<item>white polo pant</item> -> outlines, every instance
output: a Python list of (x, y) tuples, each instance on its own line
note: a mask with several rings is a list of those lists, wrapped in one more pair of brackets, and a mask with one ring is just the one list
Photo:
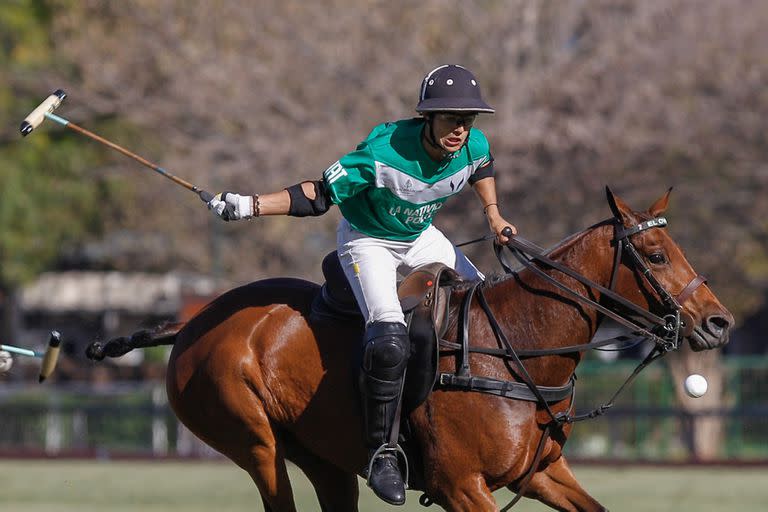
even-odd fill
[(410, 242), (394, 241), (371, 237), (353, 229), (346, 220), (342, 218), (337, 230), (337, 243), (340, 262), (356, 298), (367, 325), (376, 322), (397, 322), (405, 324), (404, 316), (397, 295), (398, 278), (405, 276), (418, 266), (439, 261), (457, 271), (464, 279), (479, 280), (485, 278), (462, 252), (457, 248), (434, 226), (430, 226), (415, 240)]

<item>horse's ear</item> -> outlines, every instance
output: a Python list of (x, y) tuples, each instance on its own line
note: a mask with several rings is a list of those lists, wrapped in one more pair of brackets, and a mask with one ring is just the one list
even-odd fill
[(659, 199), (649, 208), (648, 213), (654, 218), (659, 216), (665, 212), (668, 206), (669, 198), (671, 192), (673, 188), (671, 186), (664, 195)]
[(609, 187), (606, 185), (606, 194), (609, 205), (614, 217), (620, 220), (624, 225), (629, 225), (634, 223), (634, 215), (630, 207), (619, 197), (613, 194)]

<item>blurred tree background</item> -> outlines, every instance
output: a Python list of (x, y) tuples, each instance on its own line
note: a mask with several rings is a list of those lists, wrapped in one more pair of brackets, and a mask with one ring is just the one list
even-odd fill
[[(269, 192), (319, 175), (381, 121), (412, 116), (422, 75), (441, 63), (462, 63), (474, 71), (497, 114), (477, 122), (492, 142), (503, 212), (525, 237), (545, 246), (610, 215), (603, 193), (606, 184), (638, 209), (645, 209), (670, 186), (675, 186), (669, 216), (672, 234), (726, 305), (741, 319), (763, 306), (768, 284), (768, 88), (768, 4), (757, 0), (703, 1), (685, 0), (465, 0), (461, 1), (335, 0), (321, 2), (266, 0), (251, 4), (233, 0), (132, 0), (126, 1), (4, 0), (0, 9), (0, 210), (0, 288), (5, 294), (44, 269), (78, 268), (156, 271), (179, 269), (216, 274), (238, 283), (277, 274), (320, 279), (321, 256), (334, 248), (338, 209), (318, 219), (269, 218), (226, 224), (214, 219), (197, 197), (130, 160), (49, 122), (24, 140), (17, 131), (21, 119), (54, 89), (63, 88), (70, 95), (57, 113), (134, 150), (208, 191)], [(487, 229), (478, 201), (467, 191), (443, 210), (435, 223), (457, 242), (484, 235)], [(486, 245), (467, 250), (484, 270), (497, 268)]]

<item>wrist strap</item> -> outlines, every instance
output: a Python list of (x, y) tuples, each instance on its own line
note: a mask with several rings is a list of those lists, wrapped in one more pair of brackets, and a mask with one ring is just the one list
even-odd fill
[(260, 209), (260, 203), (259, 194), (255, 194), (254, 196), (253, 194), (253, 216), (258, 218), (261, 214)]

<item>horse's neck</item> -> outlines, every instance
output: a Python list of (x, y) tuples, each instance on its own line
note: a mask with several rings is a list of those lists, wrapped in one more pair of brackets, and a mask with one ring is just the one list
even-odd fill
[(611, 224), (602, 223), (573, 236), (549, 251), (548, 257), (574, 270), (583, 276), (597, 284), (607, 287), (611, 278), (615, 255), (615, 248), (611, 242), (613, 235), (613, 228)]
[[(588, 342), (597, 330), (597, 315), (593, 308), (578, 303), (565, 292), (558, 290), (528, 269), (523, 269), (516, 276), (512, 276), (488, 288), (489, 304), (502, 327), (509, 330), (522, 346), (533, 348), (545, 348), (579, 344)], [(548, 252), (548, 257), (575, 271), (594, 283), (607, 287), (610, 282), (615, 252), (610, 242), (613, 233), (610, 225), (599, 225), (569, 238)], [(589, 291), (581, 284), (555, 270), (547, 270), (548, 274), (577, 292), (589, 296)], [(592, 295), (592, 300), (598, 300), (599, 296)]]

